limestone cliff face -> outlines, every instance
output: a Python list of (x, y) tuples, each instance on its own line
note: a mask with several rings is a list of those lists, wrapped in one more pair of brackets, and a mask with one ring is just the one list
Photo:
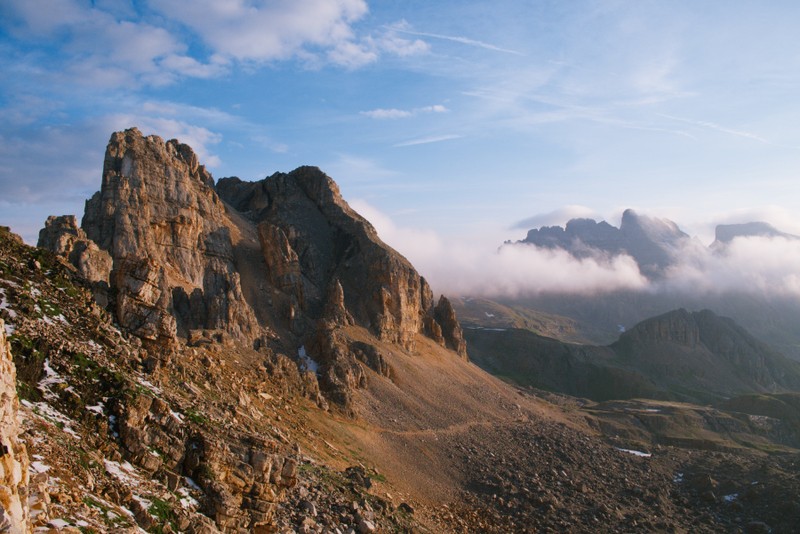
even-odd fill
[(12, 360), (10, 348), (6, 338), (5, 323), (0, 318), (0, 532), (9, 532), (19, 534), (31, 532), (27, 502), (27, 488), (29, 484), (29, 476), (28, 469), (29, 461), (25, 445), (19, 440), (20, 426), (18, 417), (19, 401), (16, 391), (16, 370)]
[(244, 298), (234, 258), (234, 227), (214, 190), (212, 176), (199, 162), (191, 148), (174, 140), (166, 142), (156, 136), (143, 136), (136, 128), (113, 134), (106, 152), (101, 190), (87, 202), (82, 227), (88, 238), (113, 257), (113, 272), (109, 280), (117, 293), (116, 312), (120, 324), (146, 340), (167, 340), (196, 328), (223, 329), (242, 341), (256, 338), (260, 329), (254, 315)]
[(316, 167), (301, 167), (289, 173), (277, 173), (256, 183), (228, 177), (216, 184), (188, 145), (142, 134), (135, 128), (112, 134), (106, 153), (101, 190), (88, 201), (80, 229), (71, 217), (49, 218), (39, 243), (70, 261), (87, 279), (107, 282), (109, 297), (120, 326), (158, 347), (169, 347), (198, 330), (222, 330), (239, 341), (259, 345), (264, 339), (278, 339), (292, 351), (305, 342), (320, 348), (313, 356), (324, 365), (319, 376), (329, 376), (333, 390), (343, 383), (348, 389), (364, 383), (360, 362), (388, 377), (389, 367), (378, 351), (355, 345), (335, 330), (354, 325), (366, 328), (380, 340), (414, 352), (416, 336), (423, 334), (466, 358), (466, 350), (461, 329), (446, 298), (436, 307), (430, 286), (405, 258), (381, 241), (371, 224), (347, 206), (333, 180)]
[[(304, 315), (314, 320), (320, 318), (326, 308), (340, 305), (326, 303), (329, 295), (342, 300), (347, 313), (356, 324), (366, 327), (382, 340), (395, 343), (413, 352), (415, 335), (426, 332), (426, 317), (433, 317), (434, 300), (430, 287), (408, 261), (381, 241), (371, 224), (350, 208), (341, 196), (338, 187), (333, 180), (316, 167), (301, 167), (287, 174), (278, 173), (259, 182), (243, 182), (236, 178), (219, 180), (218, 191), (223, 199), (258, 224), (263, 248), (274, 284), (292, 296)], [(460, 328), (457, 323), (440, 325), (449, 333)], [(328, 291), (333, 283), (339, 284), (335, 292)]]

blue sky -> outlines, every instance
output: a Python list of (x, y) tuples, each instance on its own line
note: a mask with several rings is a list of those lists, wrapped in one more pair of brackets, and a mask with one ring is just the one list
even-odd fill
[(0, 221), (33, 242), (47, 214), (82, 213), (84, 200), (100, 187), (103, 150), (112, 131), (136, 125), (145, 132), (190, 143), (217, 178), (234, 175), (251, 181), (305, 164), (318, 165), (338, 182), (347, 201), (395, 229), (444, 241), (482, 240), (488, 245), (523, 237), (528, 226), (563, 223), (572, 215), (601, 217), (616, 225), (624, 208), (673, 219), (708, 243), (713, 223), (763, 219), (800, 234), (800, 98), (800, 3), (789, 1), (550, 1), (246, 0), (181, 2), (177, 0), (1, 0), (0, 17)]

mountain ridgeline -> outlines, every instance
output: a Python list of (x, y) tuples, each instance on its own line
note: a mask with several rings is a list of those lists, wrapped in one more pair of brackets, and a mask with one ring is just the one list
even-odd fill
[(472, 359), (487, 370), (521, 384), (596, 400), (623, 399), (639, 397), (706, 403), (746, 394), (800, 391), (800, 363), (790, 360), (766, 344), (756, 339), (731, 319), (719, 316), (708, 310), (693, 312), (679, 309), (641, 322), (621, 335), (617, 341), (607, 346), (577, 345), (539, 336), (525, 329), (465, 329)]
[(671, 264), (674, 253), (692, 238), (681, 231), (675, 223), (666, 219), (653, 218), (638, 214), (633, 209), (626, 209), (623, 214), (620, 227), (616, 228), (604, 221), (598, 222), (591, 219), (571, 219), (565, 227), (553, 226), (530, 230), (525, 239), (517, 243), (534, 245), (545, 248), (562, 248), (580, 258), (589, 256), (599, 251), (612, 255), (627, 254), (634, 258), (643, 274), (652, 277), (660, 275)]
[[(271, 343), (281, 343), (287, 351), (307, 345), (309, 355), (319, 362), (322, 385), (332, 397), (346, 404), (349, 391), (363, 381), (352, 354), (363, 354), (336, 327), (358, 324), (380, 339), (414, 352), (416, 335), (422, 333), (466, 359), (466, 349), (458, 322), (446, 298), (435, 302), (430, 287), (405, 258), (380, 241), (373, 227), (346, 204), (333, 181), (316, 167), (303, 167), (252, 183), (231, 177), (216, 183), (188, 145), (142, 134), (135, 128), (113, 134), (106, 151), (101, 189), (87, 202), (80, 229), (73, 216), (50, 217), (40, 235), (39, 245), (67, 258), (93, 284), (100, 301), (111, 303), (119, 324), (156, 349), (153, 354), (168, 355), (178, 337), (192, 341), (220, 335), (256, 347)], [(367, 363), (387, 372), (379, 353), (372, 349)]]

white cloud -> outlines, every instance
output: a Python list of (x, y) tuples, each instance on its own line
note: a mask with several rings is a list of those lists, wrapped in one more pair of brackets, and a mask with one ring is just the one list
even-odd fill
[(506, 48), (474, 39), (462, 36), (456, 36), (433, 33), (422, 32), (413, 30), (409, 24), (404, 20), (388, 27), (392, 31), (423, 37), (427, 37), (436, 39), (443, 40), (503, 53), (521, 56), (526, 55), (519, 51)]
[(374, 119), (394, 119), (407, 118), (414, 115), (411, 111), (392, 108), (386, 109), (382, 108), (378, 108), (373, 110), (359, 112), (361, 114)]
[(681, 251), (679, 255), (680, 262), (669, 270), (665, 280), (655, 285), (653, 290), (663, 292), (682, 292), (696, 294), (750, 293), (775, 297), (789, 296), (800, 297), (800, 241), (778, 237), (736, 237), (722, 251), (714, 253), (705, 248), (695, 247)]
[[(752, 237), (736, 237), (725, 250), (714, 252), (695, 240), (689, 241), (682, 249), (675, 251), (676, 264), (668, 270), (664, 278), (656, 282), (648, 281), (640, 272), (634, 260), (626, 254), (610, 257), (599, 252), (592, 257), (577, 259), (562, 249), (541, 249), (533, 246), (513, 245), (498, 247), (492, 236), (450, 239), (444, 239), (432, 231), (399, 227), (385, 214), (363, 200), (354, 200), (351, 205), (371, 222), (385, 242), (406, 256), (437, 292), (459, 296), (517, 297), (545, 292), (596, 294), (624, 289), (668, 294), (711, 295), (742, 293), (773, 297), (800, 297), (800, 240), (782, 238)], [(582, 211), (587, 208), (576, 206), (567, 208)]]
[(392, 145), (395, 147), (403, 147), (434, 143), (456, 139), (462, 138), (462, 135), (452, 134), (446, 134), (448, 135), (432, 136), (424, 137), (410, 140)]
[(399, 119), (412, 117), (420, 114), (439, 113), (445, 113), (450, 112), (448, 108), (440, 104), (425, 106), (408, 110), (393, 108), (379, 108), (360, 112), (360, 114), (368, 117), (374, 119), (382, 120), (387, 119)]
[(184, 1), (176, 0), (160, 0), (150, 4), (154, 9), (184, 24), (198, 34), (216, 53), (242, 61), (266, 61), (292, 58), (307, 47), (318, 47), (330, 50), (330, 58), (337, 63), (350, 66), (374, 59), (367, 50), (356, 44), (351, 24), (364, 16), (368, 10), (365, 0), (297, 0), (289, 2), (277, 2), (238, 0), (223, 2), (212, 0), (197, 0), (189, 9)]
[(519, 229), (528, 230), (545, 226), (565, 226), (569, 220), (577, 218), (589, 218), (599, 220), (604, 219), (596, 211), (588, 207), (580, 205), (568, 205), (561, 208), (545, 213), (535, 215), (524, 219), (517, 222), (512, 225), (511, 229)]
[(704, 121), (691, 119), (665, 114), (658, 114), (661, 116), (676, 121), (700, 127), (717, 131), (734, 136), (741, 137), (757, 141), (764, 144), (772, 144), (770, 141), (759, 135), (751, 132), (727, 127), (720, 125), (710, 121)]
[(435, 291), (451, 295), (494, 296), (512, 297), (548, 292), (602, 293), (622, 289), (643, 289), (647, 283), (632, 258), (625, 256), (576, 259), (563, 250), (545, 250), (530, 246), (505, 246), (497, 249), (496, 243), (480, 243), (473, 239), (444, 240), (431, 231), (397, 227), (390, 218), (363, 200), (354, 200), (350, 205), (373, 224), (382, 240), (403, 254), (429, 282)]
[(5, 7), (9, 15), (10, 31), (19, 38), (30, 43), (55, 45), (61, 54), (52, 57), (54, 63), (48, 74), (59, 83), (69, 82), (92, 87), (117, 87), (144, 83), (154, 85), (170, 84), (176, 76), (190, 76), (207, 77), (221, 73), (223, 65), (215, 56), (207, 66), (186, 55), (187, 46), (180, 38), (161, 27), (141, 21), (119, 19), (117, 14), (73, 0), (47, 0), (43, 2), (31, 2), (24, 0), (12, 0)]

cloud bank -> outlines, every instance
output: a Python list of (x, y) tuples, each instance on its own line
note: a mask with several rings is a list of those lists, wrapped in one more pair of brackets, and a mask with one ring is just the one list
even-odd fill
[[(774, 297), (800, 298), (800, 240), (780, 237), (736, 237), (725, 248), (713, 250), (692, 239), (684, 247), (675, 251), (675, 262), (660, 280), (652, 281), (643, 276), (632, 257), (625, 255), (609, 256), (599, 251), (594, 255), (579, 260), (562, 249), (546, 249), (528, 245), (505, 245), (498, 248), (496, 242), (476, 240), (445, 240), (433, 232), (399, 227), (388, 217), (364, 201), (357, 200), (352, 203), (352, 207), (372, 222), (382, 239), (409, 259), (437, 293), (444, 293), (452, 296), (513, 297), (533, 296), (543, 293), (559, 293), (594, 295), (623, 290), (629, 290), (653, 293), (697, 295), (718, 295), (728, 293), (741, 293)], [(542, 217), (563, 215), (560, 209)]]
[(354, 200), (350, 205), (373, 224), (382, 240), (404, 255), (430, 283), (435, 292), (456, 296), (512, 297), (547, 292), (558, 292), (594, 294), (624, 289), (646, 289), (647, 281), (640, 273), (634, 260), (628, 256), (604, 257), (577, 259), (562, 250), (549, 250), (532, 247), (503, 246), (498, 249), (496, 243), (481, 243), (474, 240), (443, 240), (435, 232), (398, 227), (388, 217), (364, 201)]

